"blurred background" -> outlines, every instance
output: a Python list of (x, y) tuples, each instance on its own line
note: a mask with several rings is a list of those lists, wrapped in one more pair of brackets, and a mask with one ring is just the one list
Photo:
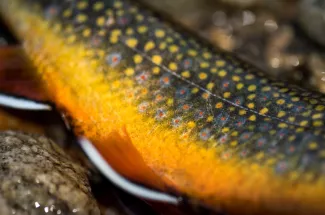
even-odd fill
[(324, 34), (325, 30), (325, 1), (319, 0), (163, 0), (139, 0), (179, 22), (208, 40), (216, 46), (229, 51), (234, 52), (242, 58), (261, 68), (271, 76), (281, 80), (297, 84), (303, 87), (325, 92), (325, 71), (324, 54), (325, 38)]

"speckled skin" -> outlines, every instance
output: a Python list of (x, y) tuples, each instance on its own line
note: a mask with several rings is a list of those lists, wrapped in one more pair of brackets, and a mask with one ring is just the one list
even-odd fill
[(97, 144), (111, 131), (125, 123), (133, 143), (144, 159), (147, 165), (160, 175), (168, 178), (180, 193), (185, 193), (191, 198), (201, 200), (211, 208), (226, 208), (226, 211), (249, 214), (268, 212), (262, 214), (323, 214), (325, 210), (324, 204), (325, 196), (325, 142), (324, 123), (325, 97), (319, 93), (309, 92), (298, 87), (268, 80), (262, 72), (236, 58), (231, 54), (217, 50), (157, 17), (133, 2), (125, 0), (89, 1), (58, 1), (54, 0), (28, 1), (29, 6), (14, 0), (13, 7), (4, 0), (0, 2), (5, 9), (1, 11), (25, 44), (26, 50), (39, 68), (39, 73), (45, 82), (56, 104), (68, 112), (81, 133), (91, 138), (97, 147), (106, 146), (99, 149), (110, 151), (108, 142)]
[(74, 162), (54, 143), (46, 137), (38, 135), (33, 135), (10, 131), (0, 133), (0, 210), (0, 215), (9, 215), (14, 214), (18, 215), (61, 214), (100, 215), (99, 210), (94, 199), (93, 199), (87, 179), (85, 170)]
[[(256, 160), (259, 164), (265, 163), (270, 156), (277, 161), (273, 169), (279, 173), (284, 173), (291, 169), (297, 169), (310, 170), (317, 175), (325, 170), (323, 160), (325, 153), (322, 149), (324, 141), (325, 97), (318, 93), (309, 92), (294, 86), (288, 86), (284, 83), (271, 81), (265, 78), (263, 73), (228, 54), (220, 52), (205, 46), (185, 34), (181, 34), (151, 15), (148, 11), (136, 8), (127, 1), (66, 1), (60, 4), (56, 1), (46, 1), (40, 3), (45, 19), (52, 20), (58, 20), (66, 30), (61, 32), (67, 43), (74, 43), (82, 41), (91, 47), (90, 56), (100, 58), (103, 63), (120, 71), (119, 79), (129, 79), (135, 81), (135, 86), (122, 96), (135, 96), (140, 113), (147, 117), (153, 117), (159, 122), (171, 128), (180, 128), (187, 135), (193, 135), (208, 147), (215, 147), (217, 143), (226, 146), (226, 150), (221, 154), (225, 159), (233, 154), (237, 154), (243, 158)], [(266, 153), (261, 160), (257, 157), (260, 152)], [(109, 81), (111, 74), (106, 74)], [(112, 90), (121, 90), (117, 88)]]

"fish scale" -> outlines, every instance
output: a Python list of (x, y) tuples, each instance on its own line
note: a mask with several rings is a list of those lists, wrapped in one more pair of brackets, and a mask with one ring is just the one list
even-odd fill
[[(231, 213), (241, 206), (243, 211), (249, 214), (258, 213), (265, 211), (269, 213), (318, 213), (325, 210), (320, 201), (325, 199), (324, 176), (325, 172), (324, 121), (325, 97), (321, 94), (267, 79), (258, 69), (238, 59), (230, 53), (225, 53), (210, 46), (162, 19), (136, 3), (127, 0), (87, 1), (25, 1), (15, 0), (10, 3), (1, 0), (2, 13), (12, 28), (26, 45), (26, 50), (30, 55), (36, 66), (44, 68), (39, 74), (43, 79), (58, 106), (66, 109), (84, 133), (92, 137), (101, 136), (114, 127), (114, 122), (126, 124), (134, 145), (150, 168), (169, 178), (176, 189), (194, 199), (198, 199), (212, 208), (219, 208), (221, 204)], [(63, 99), (65, 93), (57, 93), (63, 88), (50, 86), (59, 81), (77, 105), (70, 104), (67, 99)], [(75, 113), (77, 107), (93, 117), (88, 124)], [(64, 45), (50, 49), (52, 41), (46, 37), (50, 36)], [(36, 59), (43, 54), (50, 59), (47, 64)], [(187, 175), (186, 182), (176, 173), (179, 168)], [(83, 54), (78, 54), (78, 46), (85, 48)], [(90, 70), (84, 69), (80, 62), (87, 66)], [(84, 77), (95, 77), (91, 81)], [(31, 15), (28, 10), (32, 11), (37, 15)], [(56, 77), (55, 82), (48, 77)], [(45, 68), (54, 68), (51, 72)], [(253, 203), (246, 204), (246, 199)], [(43, 27), (36, 28), (37, 23)]]

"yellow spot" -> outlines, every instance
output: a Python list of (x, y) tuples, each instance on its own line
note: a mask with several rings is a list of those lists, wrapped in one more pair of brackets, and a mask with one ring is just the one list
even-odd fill
[(272, 158), (269, 159), (265, 162), (269, 165), (272, 165), (276, 163), (276, 159)]
[(146, 51), (148, 51), (154, 48), (155, 48), (155, 43), (152, 41), (150, 41), (146, 43), (144, 49)]
[(301, 133), (305, 130), (302, 128), (297, 128), (296, 131), (297, 133)]
[(124, 14), (124, 10), (117, 10), (116, 14), (119, 16), (123, 16)]
[(253, 76), (255, 75), (249, 74), (245, 76), (245, 79), (250, 80), (251, 80), (255, 77)]
[(197, 55), (197, 51), (192, 49), (190, 49), (189, 51), (188, 49), (188, 54), (191, 56), (196, 56)]
[(58, 23), (56, 24), (55, 24), (53, 28), (54, 32), (61, 32), (62, 30), (62, 25)]
[(128, 68), (125, 70), (125, 74), (128, 76), (130, 76), (134, 75), (134, 71), (135, 72), (133, 68)]
[(269, 132), (272, 136), (273, 135), (276, 133), (276, 130), (272, 129), (274, 130), (270, 130)]
[(303, 112), (302, 115), (302, 116), (306, 117), (310, 116), (311, 112), (312, 111), (305, 111), (307, 112)]
[(110, 9), (108, 9), (105, 11), (106, 15), (111, 16), (113, 16), (113, 11)]
[(317, 104), (319, 102), (315, 99), (312, 99), (308, 101), (310, 102), (308, 103), (313, 104)]
[(121, 30), (119, 29), (114, 29), (113, 31), (112, 29), (111, 35), (114, 36), (120, 36), (121, 34)]
[(264, 92), (270, 91), (271, 89), (271, 87), (267, 86), (265, 88), (264, 86), (261, 90)]
[(209, 63), (207, 62), (202, 62), (200, 65), (201, 68), (208, 68), (209, 67)]
[(85, 37), (89, 37), (91, 33), (91, 29), (87, 28), (83, 31), (83, 36)]
[(202, 72), (200, 73), (199, 74), (199, 79), (204, 80), (208, 77), (206, 73)]
[(240, 110), (239, 113), (239, 115), (245, 115), (246, 114), (246, 110)]
[(308, 145), (309, 149), (313, 150), (318, 148), (318, 144), (315, 142), (310, 143)]
[(211, 68), (210, 72), (211, 70), (211, 73), (216, 73), (217, 71), (217, 69), (215, 68)]
[(138, 28), (138, 32), (142, 34), (148, 31), (148, 30), (147, 26), (141, 25), (143, 26), (139, 26)]
[(98, 33), (100, 36), (104, 36), (106, 32), (104, 29), (102, 29), (98, 31)]
[(127, 36), (128, 35), (132, 35), (134, 32), (132, 28), (127, 28), (126, 31)]
[(63, 17), (67, 18), (71, 16), (72, 15), (72, 11), (69, 9), (65, 10), (63, 13)]
[(251, 94), (247, 97), (249, 100), (253, 100), (256, 96), (256, 94)]
[(255, 104), (253, 103), (248, 103), (247, 107), (251, 109), (253, 109), (255, 106)]
[(77, 8), (80, 9), (85, 9), (88, 5), (89, 4), (85, 1), (81, 1), (77, 3)]
[(229, 132), (230, 128), (229, 130), (229, 127), (225, 127), (221, 130), (224, 134), (225, 133)]
[(105, 24), (105, 20), (106, 22), (105, 17), (100, 17), (96, 19), (98, 20), (96, 22), (98, 26), (104, 26)]
[(137, 14), (135, 18), (136, 18), (137, 21), (142, 22), (144, 20), (144, 16), (140, 14)]
[(93, 57), (95, 53), (94, 50), (89, 49), (89, 50), (86, 51), (86, 55), (92, 57)]
[(163, 42), (161, 43), (160, 43), (159, 47), (162, 51), (163, 50), (167, 47), (167, 44), (164, 42)]
[(114, 3), (114, 7), (117, 8), (121, 8), (122, 6), (122, 2), (121, 1), (117, 1)]
[(255, 115), (251, 115), (249, 118), (250, 121), (256, 121), (256, 116)]
[(214, 86), (214, 83), (211, 82), (207, 84), (207, 89), (212, 90)]
[(289, 91), (289, 89), (287, 88), (281, 88), (279, 91), (279, 92), (284, 93)]
[(300, 126), (306, 126), (308, 123), (308, 121), (304, 120), (306, 121), (301, 121), (300, 124)]
[(86, 21), (87, 21), (88, 17), (84, 14), (78, 14), (76, 18), (77, 22), (82, 23)]
[(293, 97), (291, 100), (295, 102), (299, 101), (301, 99), (298, 97)]
[(193, 88), (191, 92), (194, 94), (198, 92), (200, 90), (197, 88)]
[(135, 55), (134, 55), (133, 59), (136, 64), (138, 64), (142, 62), (143, 58), (141, 55), (137, 54)]
[(162, 29), (157, 29), (155, 32), (155, 36), (159, 38), (163, 38), (165, 35), (165, 31), (161, 30)]
[(159, 55), (156, 55), (152, 56), (152, 62), (158, 65), (160, 65), (162, 61), (162, 57)]
[(169, 65), (169, 69), (172, 69), (170, 70), (176, 71), (178, 68), (177, 64), (173, 62), (172, 61)]
[(323, 105), (317, 105), (315, 109), (318, 111), (323, 111), (325, 108), (325, 106)]
[(250, 91), (251, 92), (256, 90), (256, 85), (251, 85), (249, 86), (248, 87), (248, 91)]
[(218, 102), (215, 106), (215, 108), (219, 109), (223, 107), (223, 103), (222, 102)]
[(265, 107), (261, 109), (259, 113), (262, 114), (264, 114), (268, 112), (268, 108)]
[(173, 43), (174, 40), (172, 39), (174, 38), (168, 37), (167, 36), (166, 41), (169, 43)]
[(286, 112), (284, 111), (279, 111), (277, 117), (282, 117), (286, 115)]
[(231, 140), (230, 145), (234, 147), (238, 145), (238, 143), (235, 139), (234, 141), (232, 141)]
[(285, 128), (289, 126), (285, 123), (279, 123), (278, 126), (280, 128)]
[(313, 122), (313, 126), (318, 127), (322, 126), (323, 124), (323, 122), (319, 120)]
[(288, 118), (289, 122), (294, 122), (295, 121), (295, 117), (290, 117)]
[(225, 70), (221, 70), (218, 74), (221, 78), (222, 77), (226, 76), (227, 72)]
[(179, 48), (179, 47), (175, 45), (171, 45), (169, 48), (169, 51), (172, 53), (174, 53), (178, 52)]
[(322, 117), (324, 115), (320, 113), (319, 114), (315, 114), (311, 117), (314, 119), (318, 119)]
[(228, 98), (232, 95), (231, 94), (230, 92), (226, 92), (223, 94), (224, 98)]
[(216, 62), (216, 66), (219, 67), (221, 67), (225, 66), (226, 62), (225, 64), (225, 61), (221, 60), (217, 60)]
[(187, 122), (189, 123), (187, 124), (189, 128), (194, 128), (196, 125), (197, 124), (193, 121), (189, 121), (191, 122)]
[(112, 83), (112, 87), (116, 89), (120, 87), (121, 84), (120, 81), (115, 81)]
[(155, 74), (159, 74), (160, 72), (160, 68), (158, 67), (154, 67), (153, 70), (154, 75)]
[(93, 9), (96, 11), (98, 11), (104, 8), (104, 6), (103, 2), (98, 1), (93, 5)]
[(290, 141), (294, 141), (296, 138), (297, 137), (293, 135), (289, 137), (288, 140)]
[(168, 105), (172, 105), (174, 102), (175, 101), (171, 98), (170, 97), (167, 101), (167, 102)]
[(282, 105), (286, 102), (285, 101), (284, 99), (280, 99), (276, 101), (277, 104)]
[(190, 76), (190, 72), (189, 71), (185, 71), (181, 73), (182, 76), (186, 78), (189, 78)]
[(237, 131), (233, 131), (231, 134), (231, 136), (238, 136), (238, 132)]
[(234, 75), (232, 78), (232, 80), (238, 82), (236, 81), (240, 81), (240, 76)]
[(134, 38), (130, 38), (129, 40), (128, 38), (126, 42), (127, 46), (128, 46), (132, 48), (136, 47), (138, 43), (138, 40)]
[(238, 90), (242, 89), (244, 85), (242, 83), (238, 83), (236, 86), (236, 87)]
[(208, 99), (210, 96), (210, 94), (208, 93), (203, 93), (202, 96), (204, 99)]
[(264, 153), (262, 152), (258, 152), (260, 153), (256, 154), (256, 158), (259, 159), (265, 158), (264, 157)]
[(203, 56), (205, 59), (210, 59), (212, 57), (211, 53), (207, 52), (205, 52), (204, 51)]
[(295, 172), (291, 172), (289, 175), (289, 179), (292, 180), (296, 180), (300, 177), (299, 176), (298, 172), (294, 171)]
[(234, 108), (233, 106), (229, 108), (229, 112), (230, 110), (231, 112), (235, 110), (235, 106)]
[(110, 39), (110, 43), (114, 44), (118, 42), (119, 40), (118, 36), (111, 36)]
[(209, 122), (213, 121), (214, 117), (213, 116), (209, 116), (207, 119), (207, 122)]
[(72, 43), (76, 41), (76, 36), (74, 35), (72, 35), (68, 37), (67, 40), (68, 43)]

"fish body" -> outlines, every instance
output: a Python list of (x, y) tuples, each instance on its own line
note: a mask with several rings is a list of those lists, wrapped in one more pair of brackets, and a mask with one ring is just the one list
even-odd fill
[(1, 13), (11, 28), (22, 42), (26, 51), (37, 68), (37, 74), (41, 79), (51, 100), (70, 117), (77, 135), (83, 135), (90, 139), (108, 162), (118, 171), (127, 178), (167, 191), (166, 186), (214, 210), (222, 209), (230, 214), (323, 214), (325, 210), (325, 170), (324, 123), (325, 97), (320, 94), (307, 91), (298, 87), (272, 81), (265, 77), (262, 72), (235, 57), (214, 48), (167, 22), (136, 3), (127, 0), (87, 1), (65, 0), (22, 1), (18, 0), (7, 1), (0, 1)]

